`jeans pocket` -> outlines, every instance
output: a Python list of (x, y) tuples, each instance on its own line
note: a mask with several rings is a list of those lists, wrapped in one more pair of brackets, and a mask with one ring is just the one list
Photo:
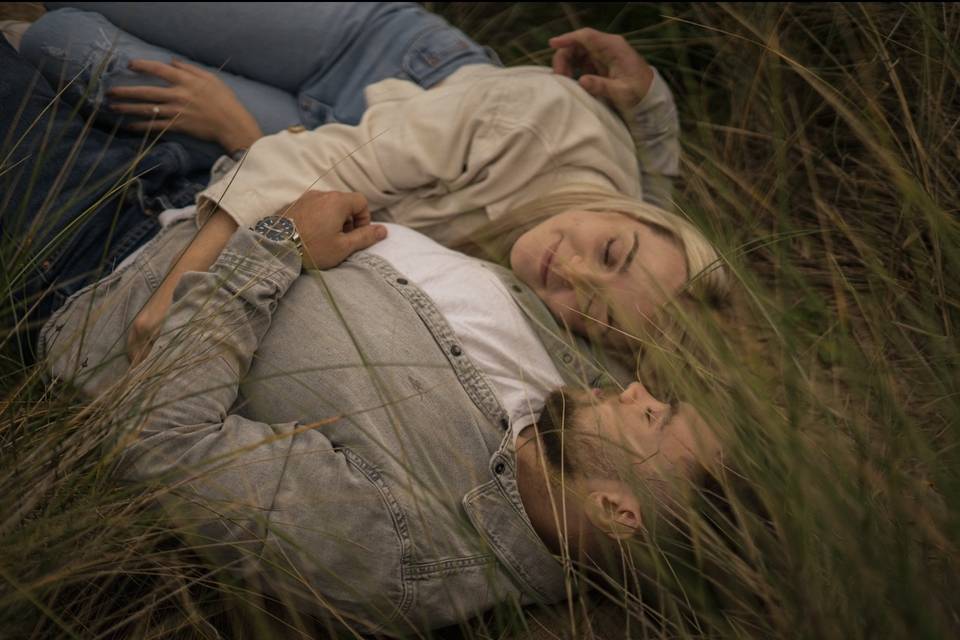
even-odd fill
[(451, 73), (447, 68), (451, 63), (468, 58), (477, 58), (476, 62), (491, 62), (483, 50), (472, 42), (458, 30), (446, 25), (440, 25), (424, 32), (415, 39), (403, 59), (403, 70), (414, 81), (426, 89)]
[(332, 106), (305, 93), (301, 93), (298, 104), (299, 108), (301, 121), (307, 129), (311, 130), (322, 125), (336, 123), (340, 121), (335, 114)]

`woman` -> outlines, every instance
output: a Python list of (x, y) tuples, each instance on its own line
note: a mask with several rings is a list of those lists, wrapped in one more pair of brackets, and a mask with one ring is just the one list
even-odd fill
[[(264, 116), (251, 117), (227, 85), (191, 65), (138, 62), (133, 67), (172, 83), (172, 88), (113, 88), (116, 112), (151, 117), (132, 126), (143, 131), (163, 127), (219, 141), (232, 152), (253, 144), (241, 167), (200, 194), (200, 213), (211, 220), (144, 310), (134, 328), (130, 348), (147, 339), (163, 317), (180, 273), (207, 267), (236, 224), (248, 226), (263, 214), (273, 213), (311, 188), (361, 192), (367, 197), (379, 218), (411, 226), (450, 246), (465, 248), (511, 266), (570, 330), (612, 344), (627, 345), (665, 299), (685, 289), (718, 298), (724, 291), (723, 272), (710, 268), (717, 255), (701, 235), (681, 218), (641, 201), (670, 202), (663, 178), (676, 170), (675, 116), (667, 85), (622, 40), (587, 30), (556, 39), (555, 70), (567, 75), (578, 53), (600, 69), (577, 84), (538, 68), (501, 69), (487, 59), (467, 57), (452, 74), (414, 77), (422, 87), (442, 78), (440, 84), (428, 92), (410, 82), (385, 81), (367, 89), (368, 108), (355, 127), (333, 122), (352, 119), (345, 109), (323, 108), (327, 125), (308, 133), (287, 131), (257, 141)], [(632, 124), (642, 150), (638, 167), (626, 128), (609, 110), (585, 96), (583, 88), (609, 99)], [(404, 73), (418, 69), (413, 63), (437, 57), (418, 47), (415, 40), (401, 57)], [(43, 19), (24, 36), (25, 51), (35, 50)], [(204, 98), (185, 108), (184, 91), (204, 85)], [(263, 26), (263, 33), (286, 33), (286, 26)], [(250, 46), (233, 41), (234, 51)], [(126, 27), (137, 26), (128, 14)]]

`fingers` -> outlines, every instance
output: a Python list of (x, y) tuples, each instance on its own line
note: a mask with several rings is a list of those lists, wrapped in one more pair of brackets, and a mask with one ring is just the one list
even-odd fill
[(123, 86), (121, 87), (115, 87), (107, 91), (108, 98), (117, 99), (122, 99), (149, 102), (167, 102), (178, 97), (175, 89), (164, 87), (142, 86)]
[(343, 235), (343, 241), (348, 255), (360, 250), (366, 249), (387, 237), (387, 228), (382, 225), (368, 225), (356, 228), (350, 232)]
[(350, 194), (351, 198), (351, 209), (352, 213), (351, 218), (352, 223), (355, 228), (367, 226), (371, 223), (371, 215), (366, 198), (361, 194), (355, 192)]
[(334, 215), (338, 216), (338, 223), (342, 225), (345, 232), (351, 229), (365, 226), (370, 224), (371, 218), (367, 200), (362, 194), (355, 192), (332, 192), (310, 191), (310, 197), (317, 198), (332, 210)]
[(304, 250), (304, 264), (307, 268), (324, 269), (335, 267), (356, 251), (367, 248), (386, 237), (387, 231), (383, 225), (372, 225), (368, 202), (362, 194), (351, 192), (327, 192), (312, 190), (306, 192), (283, 213), (293, 220), (301, 236)]
[(625, 40), (619, 35), (604, 33), (591, 28), (583, 28), (551, 38), (548, 42), (552, 48), (572, 47), (578, 45), (584, 48), (592, 55), (598, 55), (603, 53), (611, 47), (616, 42), (622, 41), (626, 44)]
[[(583, 60), (582, 72), (594, 74), (608, 75), (612, 67), (627, 64), (639, 56), (622, 36), (602, 32), (589, 28), (584, 28), (549, 39), (549, 45), (558, 50), (554, 57), (555, 72), (559, 66), (561, 70), (557, 72), (572, 77), (573, 66), (579, 58)], [(560, 52), (567, 52), (558, 58)]]
[(343, 199), (345, 208), (349, 211), (349, 215), (353, 218), (354, 222), (357, 226), (361, 226), (357, 221), (365, 218), (367, 225), (370, 220), (370, 214), (367, 199), (361, 194), (357, 192), (334, 192), (335, 195)]
[(554, 73), (568, 77), (573, 77), (573, 63), (576, 52), (573, 47), (569, 47), (565, 45), (554, 53), (552, 60), (552, 68)]
[(591, 42), (595, 39), (593, 34), (601, 33), (593, 29), (589, 28), (582, 28), (574, 31), (556, 36), (549, 39), (548, 43), (551, 48), (560, 48), (578, 45), (586, 47), (588, 41)]
[(155, 76), (172, 84), (177, 84), (183, 81), (185, 71), (168, 64), (154, 60), (136, 59), (130, 62), (128, 66), (130, 70)]
[(338, 192), (329, 194), (338, 198), (342, 213), (346, 215), (344, 226), (344, 230), (341, 241), (348, 255), (360, 250), (365, 249), (385, 238), (387, 234), (387, 228), (381, 225), (372, 225), (367, 199), (361, 194), (356, 192), (342, 193)]
[(191, 74), (201, 76), (214, 75), (196, 65), (189, 64), (177, 59), (172, 59), (171, 66)]
[(153, 119), (160, 118), (172, 118), (182, 111), (181, 107), (171, 105), (159, 104), (135, 103), (110, 103), (109, 108), (117, 113), (140, 116)]
[(584, 75), (579, 78), (579, 84), (589, 93), (595, 97), (611, 98), (610, 87), (610, 80), (597, 75)]

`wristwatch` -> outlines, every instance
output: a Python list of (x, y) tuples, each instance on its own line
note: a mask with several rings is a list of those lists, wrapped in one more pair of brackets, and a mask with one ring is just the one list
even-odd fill
[(300, 236), (292, 219), (282, 216), (272, 215), (261, 218), (249, 229), (275, 242), (282, 242), (291, 241), (295, 245), (298, 252), (301, 257), (303, 256), (303, 244)]

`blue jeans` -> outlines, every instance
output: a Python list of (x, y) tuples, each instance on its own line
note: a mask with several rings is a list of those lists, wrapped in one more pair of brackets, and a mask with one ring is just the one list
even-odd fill
[(40, 322), (77, 290), (104, 275), (160, 229), (154, 213), (165, 207), (188, 205), (204, 183), (192, 180), (183, 162), (180, 149), (165, 143), (142, 149), (140, 140), (95, 127), (73, 107), (57, 99), (55, 89), (2, 38), (0, 38), (0, 167), (0, 253), (4, 260), (3, 294), (14, 300), (17, 315), (0, 321), (8, 329), (16, 322)]
[[(94, 84), (86, 99), (93, 105), (99, 104), (105, 90), (117, 86), (166, 84), (162, 80), (130, 72), (125, 66), (130, 59), (141, 58), (169, 62), (173, 57), (184, 58), (217, 74), (233, 89), (267, 135), (295, 124), (311, 129), (330, 122), (357, 124), (366, 108), (363, 88), (386, 78), (406, 78), (428, 89), (465, 64), (501, 64), (493, 51), (478, 45), (437, 16), (412, 3), (46, 3), (49, 8), (65, 7), (44, 15), (24, 35), (21, 52), (53, 82), (80, 74), (77, 89), (84, 87), (92, 75), (102, 69), (103, 81)], [(197, 167), (209, 167), (222, 152), (217, 145), (174, 134), (165, 138), (182, 145)], [(114, 124), (120, 117), (105, 111), (101, 123)]]

